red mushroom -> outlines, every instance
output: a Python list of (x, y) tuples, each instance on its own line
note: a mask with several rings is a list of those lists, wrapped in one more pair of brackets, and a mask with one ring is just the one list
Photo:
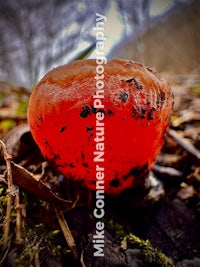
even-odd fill
[(164, 134), (167, 128), (173, 105), (173, 97), (169, 85), (153, 71), (136, 62), (120, 59), (114, 59), (101, 66), (102, 75), (97, 78), (97, 62), (93, 60), (80, 60), (54, 69), (45, 75), (34, 89), (31, 96), (28, 109), (28, 122), (33, 137), (44, 155), (49, 159), (54, 161), (58, 169), (66, 176), (78, 181), (82, 181), (84, 185), (92, 189), (96, 189), (97, 172), (103, 177), (105, 193), (116, 194), (127, 188), (134, 186), (151, 169), (156, 157), (162, 146)]

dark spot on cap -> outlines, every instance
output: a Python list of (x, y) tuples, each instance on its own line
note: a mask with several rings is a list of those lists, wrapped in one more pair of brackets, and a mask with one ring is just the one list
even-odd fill
[(120, 93), (119, 97), (123, 102), (127, 102), (128, 98), (128, 93), (124, 91)]
[(143, 107), (141, 107), (141, 111), (140, 118), (143, 119), (145, 118), (146, 109)]
[(75, 167), (73, 163), (71, 163), (70, 162), (69, 167), (74, 168)]
[(113, 115), (114, 114), (112, 110), (107, 110), (107, 114), (109, 115)]
[(94, 106), (91, 107), (92, 113), (96, 114), (97, 110), (98, 109), (94, 108)]
[(60, 154), (54, 154), (54, 155), (53, 159), (56, 160), (60, 159), (60, 157), (61, 159)]
[(49, 144), (46, 138), (44, 138), (44, 142), (46, 145), (50, 145)]
[(91, 126), (86, 126), (86, 131), (89, 132), (93, 130), (94, 128)]
[(161, 101), (165, 101), (166, 97), (165, 92), (162, 92), (161, 95)]
[(93, 105), (91, 108), (92, 113), (97, 114), (95, 113), (100, 112), (104, 113), (104, 110), (100, 109), (93, 108), (95, 107)]
[(91, 139), (94, 135), (95, 134), (91, 133), (88, 138), (88, 141), (92, 140)]
[(61, 133), (63, 133), (65, 131), (66, 127), (65, 125), (61, 127), (60, 132)]
[(145, 68), (152, 73), (154, 73), (154, 72), (151, 68), (147, 67)]
[(143, 67), (145, 66), (141, 63), (137, 62), (134, 63), (139, 66)]
[(158, 95), (156, 100), (156, 104), (158, 108), (161, 106), (161, 99), (159, 95)]
[(131, 169), (129, 173), (123, 176), (123, 179), (126, 180), (130, 177), (134, 176), (135, 177), (144, 176), (148, 171), (148, 162), (146, 163), (142, 166), (135, 167)]
[(138, 107), (140, 106), (135, 107), (134, 105), (133, 107), (132, 115), (136, 120), (140, 119), (144, 119), (146, 116), (146, 109), (142, 106)]
[(133, 82), (134, 80), (134, 78), (130, 78), (132, 79), (127, 79), (126, 82), (129, 83)]
[(126, 82), (130, 83), (133, 82), (138, 90), (142, 90), (143, 88), (143, 87), (134, 77), (130, 79), (125, 80), (127, 81)]
[(156, 102), (158, 108), (162, 107), (164, 103), (165, 99), (166, 101), (166, 96), (165, 92), (161, 92), (157, 97)]
[(162, 107), (164, 103), (164, 102), (166, 99), (166, 97), (165, 92), (161, 92), (161, 94), (157, 96), (157, 98), (156, 103), (158, 108)]
[[(56, 164), (57, 169), (58, 168), (64, 168), (68, 167), (68, 164), (64, 163), (65, 164)], [(54, 162), (51, 163), (55, 164)]]
[(39, 116), (37, 117), (39, 121), (43, 121), (43, 120), (42, 116)]
[(132, 66), (133, 65), (131, 61), (129, 61), (125, 64), (128, 66)]
[(90, 108), (87, 104), (86, 106), (82, 107), (82, 110), (79, 115), (83, 118), (85, 118), (89, 115), (91, 111), (90, 112)]
[(149, 120), (153, 120), (154, 111), (155, 113), (156, 109), (153, 107), (152, 107), (149, 112), (147, 118)]
[(81, 156), (83, 160), (85, 157), (85, 156), (83, 152), (81, 152)]
[(112, 180), (111, 179), (110, 183), (109, 183), (111, 187), (118, 187), (120, 184), (120, 182), (118, 178), (116, 178)]
[(136, 120), (139, 119), (139, 107), (137, 107), (133, 106), (132, 116), (133, 116)]
[(52, 156), (53, 159), (55, 155), (55, 153), (53, 151), (53, 150), (48, 141), (45, 137), (44, 140), (45, 145), (49, 148), (50, 153)]
[(86, 163), (84, 162), (83, 161), (82, 166), (88, 168), (90, 166)]

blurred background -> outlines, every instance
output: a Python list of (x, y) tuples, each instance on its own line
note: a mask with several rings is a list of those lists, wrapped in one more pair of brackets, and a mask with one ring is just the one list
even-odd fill
[[(107, 21), (105, 25), (105, 33), (107, 40), (105, 43), (105, 52), (108, 59), (115, 57), (120, 57), (139, 61), (161, 72), (169, 72), (175, 75), (190, 73), (194, 75), (199, 73), (200, 51), (200, 0), (194, 0), (106, 0), (99, 1), (81, 0), (51, 0), (47, 1), (33, 0), (10, 0), (4, 1), (0, 0), (0, 80), (2, 89), (2, 82), (10, 83), (30, 89), (35, 85), (42, 76), (52, 68), (69, 62), (76, 58), (84, 50), (92, 47), (95, 42), (95, 32), (93, 28), (95, 24), (96, 12), (103, 14), (107, 17)], [(90, 58), (95, 58), (95, 52), (91, 50)]]

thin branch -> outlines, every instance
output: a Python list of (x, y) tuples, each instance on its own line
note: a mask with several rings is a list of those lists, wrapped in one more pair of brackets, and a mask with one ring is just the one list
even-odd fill
[(20, 204), (20, 202), (19, 191), (16, 195), (15, 200), (16, 219), (16, 243), (19, 244), (20, 244), (24, 241), (22, 237), (22, 231), (24, 227), (24, 218), (26, 213), (25, 206), (26, 205)]
[(200, 151), (194, 146), (192, 144), (188, 139), (184, 138), (177, 132), (171, 129), (168, 130), (168, 135), (172, 138), (173, 138), (175, 142), (181, 146), (181, 147), (194, 156), (198, 159), (200, 159)]
[(66, 241), (68, 245), (74, 259), (78, 262), (79, 260), (78, 251), (75, 242), (68, 225), (64, 217), (63, 213), (59, 208), (55, 207), (54, 208), (55, 212), (62, 231)]
[(10, 216), (12, 208), (13, 200), (13, 187), (14, 189), (13, 183), (11, 167), (11, 159), (12, 159), (8, 152), (4, 143), (0, 140), (0, 143), (2, 147), (5, 161), (6, 161), (7, 173), (8, 186), (7, 193), (8, 195), (6, 212), (5, 221), (3, 232), (3, 245), (5, 246), (8, 244), (10, 228)]

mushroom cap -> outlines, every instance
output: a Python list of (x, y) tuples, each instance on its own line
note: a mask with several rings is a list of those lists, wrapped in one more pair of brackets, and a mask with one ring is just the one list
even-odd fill
[[(59, 171), (68, 177), (78, 180), (91, 189), (96, 189), (97, 174), (98, 169), (104, 177), (104, 189), (107, 194), (118, 194), (123, 190), (138, 184), (152, 167), (156, 157), (162, 146), (163, 140), (172, 110), (173, 98), (171, 90), (167, 82), (162, 79), (157, 73), (139, 63), (122, 59), (114, 59), (104, 64), (97, 64), (96, 60), (79, 60), (69, 64), (55, 68), (45, 75), (34, 89), (30, 98), (27, 115), (29, 125), (32, 135), (45, 157), (54, 161)], [(102, 152), (103, 162), (95, 162), (94, 151)], [(95, 108), (94, 103), (96, 98), (104, 107)], [(99, 120), (97, 116), (100, 111), (104, 119)], [(97, 95), (98, 89), (103, 86), (101, 93)]]

